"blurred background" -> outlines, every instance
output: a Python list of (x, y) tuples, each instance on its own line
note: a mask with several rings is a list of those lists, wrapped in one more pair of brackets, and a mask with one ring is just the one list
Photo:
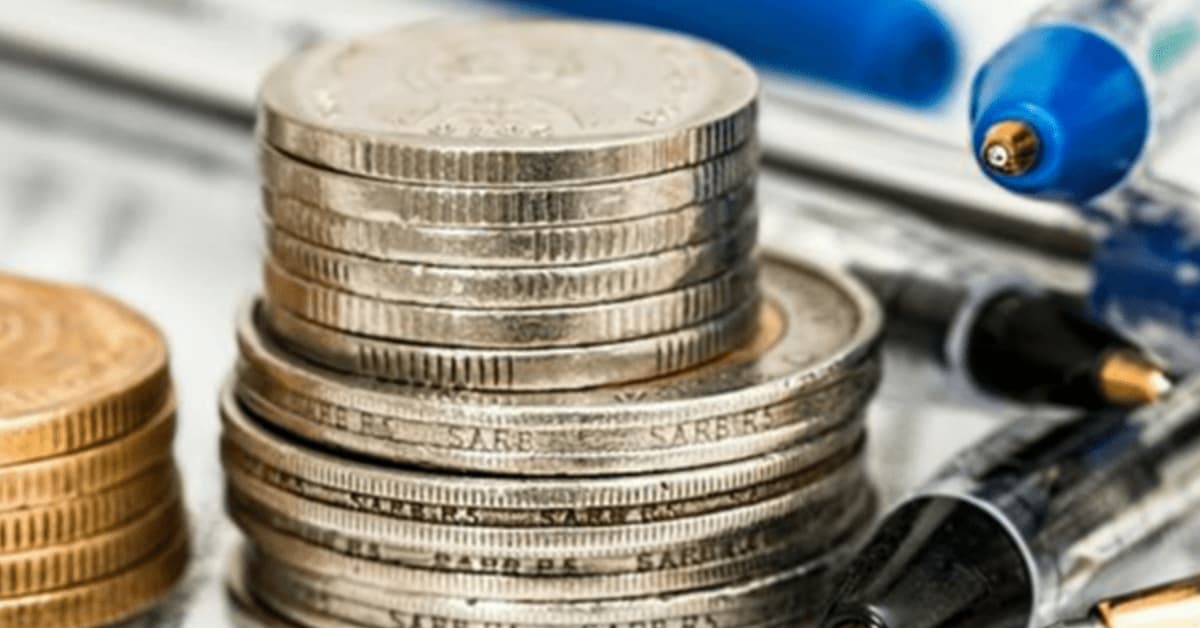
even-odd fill
[[(138, 306), (162, 326), (170, 342), (182, 406), (177, 453), (184, 467), (198, 558), (188, 587), (146, 624), (212, 626), (225, 622), (219, 581), (233, 529), (223, 522), (217, 444), (216, 392), (234, 358), (232, 313), (259, 283), (260, 232), (253, 126), (256, 88), (267, 67), (282, 56), (313, 41), (414, 21), (545, 12), (553, 2), (498, 3), (457, 0), (41, 0), (0, 11), (0, 270), (89, 284)], [(1087, 260), (1097, 232), (1068, 208), (1014, 197), (986, 180), (971, 156), (966, 93), (973, 70), (1024, 23), (1041, 2), (942, 0), (933, 4), (951, 47), (907, 51), (898, 43), (921, 24), (884, 19), (883, 49), (843, 51), (808, 60), (786, 45), (791, 24), (771, 17), (783, 2), (712, 2), (740, 15), (716, 36), (761, 64), (765, 78), (761, 130), (766, 166), (762, 183), (763, 239), (771, 248), (843, 264), (862, 259), (953, 274), (969, 268), (1018, 269), (1050, 285), (1079, 290), (1088, 287)], [(891, 501), (958, 448), (1026, 409), (973, 394), (925, 358), (890, 348), (884, 390), (872, 414), (872, 463)], [(1160, 580), (1200, 566), (1200, 538), (1181, 532), (1164, 541), (1166, 550), (1140, 555)], [(1163, 158), (1161, 172), (1183, 185), (1195, 184), (1196, 141), (1177, 141)], [(885, 77), (854, 69), (863, 56), (894, 62)], [(574, 9), (602, 13), (628, 3), (578, 2)], [(700, 14), (700, 31), (722, 21)], [(1102, 581), (1096, 586), (1109, 592), (1123, 587)], [(796, 46), (811, 45), (799, 32)], [(904, 66), (911, 57), (928, 63)], [(1116, 578), (1135, 579), (1127, 569)]]

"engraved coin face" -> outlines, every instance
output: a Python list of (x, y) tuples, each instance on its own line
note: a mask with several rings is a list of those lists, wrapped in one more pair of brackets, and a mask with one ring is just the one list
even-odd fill
[(18, 420), (38, 413), (66, 411), (95, 404), (165, 373), (167, 356), (165, 344), (159, 332), (144, 318), (123, 305), (91, 291), (0, 274), (0, 379), (0, 422)]
[[(266, 78), (261, 97), (266, 141), (289, 153), (336, 169), (397, 179), (475, 182), (506, 182), (612, 178), (669, 169), (720, 155), (744, 143), (751, 133), (757, 80), (752, 69), (736, 57), (711, 45), (678, 35), (627, 26), (553, 21), (438, 23), (403, 27), (348, 41), (324, 44), (284, 61)], [(597, 152), (588, 163), (506, 161), (495, 154), (475, 162), (469, 155), (496, 151), (518, 154)], [(444, 155), (448, 162), (407, 162), (401, 153), (409, 149), (415, 154)]]

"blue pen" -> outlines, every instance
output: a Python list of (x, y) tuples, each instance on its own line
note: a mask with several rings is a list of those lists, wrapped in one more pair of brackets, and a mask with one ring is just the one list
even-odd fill
[(1127, 203), (1118, 192), (1149, 182), (1144, 167), (1154, 143), (1173, 138), (1180, 121), (1200, 102), (1200, 0), (1068, 0), (1055, 2), (1036, 17), (1033, 25), (1005, 45), (979, 70), (972, 88), (971, 114), (975, 152), (985, 172), (999, 184), (1015, 192), (1120, 212)]
[(951, 30), (937, 12), (920, 0), (711, 0), (700, 2), (681, 0), (520, 0), (517, 4), (585, 17), (634, 22), (666, 29), (687, 32), (727, 46), (761, 67), (814, 79), (912, 106), (934, 105), (941, 100), (954, 81), (958, 65), (958, 50)]

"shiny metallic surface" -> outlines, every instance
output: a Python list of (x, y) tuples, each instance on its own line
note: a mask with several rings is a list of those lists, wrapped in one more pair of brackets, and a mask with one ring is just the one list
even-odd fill
[(170, 387), (165, 341), (153, 324), (121, 303), (89, 290), (0, 273), (0, 395), (0, 467), (72, 452), (125, 435), (139, 427), (166, 403)]
[[(1195, 409), (1200, 397), (1200, 378), (1193, 376), (1182, 382), (1160, 403), (1144, 406), (1130, 413), (1088, 414), (1057, 421), (1036, 417), (997, 431), (977, 447), (958, 456), (919, 494), (960, 496), (965, 501), (981, 504), (989, 516), (1004, 525), (1023, 556), (1029, 576), (1038, 583), (1029, 600), (1031, 626), (1060, 617), (1101, 570), (1156, 532), (1194, 511), (1200, 501), (1200, 435), (1196, 430)], [(1020, 493), (1021, 499), (1014, 502), (995, 488), (1002, 485)]]
[(653, 254), (713, 239), (755, 213), (753, 188), (744, 185), (720, 197), (679, 209), (626, 220), (585, 225), (509, 228), (434, 227), (399, 225), (392, 222), (350, 217), (297, 200), (264, 193), (264, 211), (271, 227), (325, 247), (370, 258), (447, 266), (488, 267), (535, 267), (595, 263)]
[[(703, 43), (639, 28), (554, 22), (495, 22), (399, 30), (316, 47), (285, 60), (266, 78), (260, 110), (259, 156), (268, 251), (261, 297), (244, 307), (236, 322), (240, 357), (220, 401), (226, 511), (246, 539), (245, 566), (229, 580), (237, 620), (326, 625), (566, 626), (608, 621), (663, 626), (791, 626), (814, 617), (824, 568), (861, 537), (878, 504), (864, 469), (864, 412), (879, 380), (880, 309), (853, 278), (812, 264), (760, 258), (757, 252), (755, 77), (741, 62)], [(581, 91), (581, 80), (602, 78), (606, 89)]]
[(316, 368), (287, 353), (276, 339), (262, 333), (248, 307), (236, 325), (243, 362), (290, 393), (272, 395), (275, 402), (287, 403), (292, 395), (319, 402), (323, 398), (347, 411), (351, 406), (376, 415), (450, 422), (466, 417), (481, 424), (564, 425), (573, 429), (605, 425), (633, 428), (639, 423), (650, 424), (697, 419), (767, 407), (820, 389), (873, 360), (882, 329), (881, 312), (865, 289), (843, 272), (825, 270), (816, 265), (767, 259), (760, 271), (765, 301), (752, 340), (708, 366), (663, 380), (571, 392), (534, 391), (516, 394), (464, 390), (450, 391), (393, 385)]
[(401, 27), (351, 41), (322, 44), (282, 61), (264, 80), (260, 110), (264, 139), (284, 152), (334, 170), (386, 179), (462, 184), (596, 181), (648, 175), (700, 163), (746, 144), (753, 137), (758, 83), (754, 71), (744, 62), (719, 48), (682, 36), (633, 27), (579, 22), (531, 21), (482, 21)]
[(432, 345), (507, 348), (593, 345), (647, 337), (701, 324), (758, 297), (755, 264), (745, 264), (728, 270), (714, 278), (664, 293), (619, 302), (548, 309), (454, 308), (382, 301), (311, 283), (290, 274), (268, 260), (264, 268), (264, 293), (266, 301), (314, 323), (356, 334)]
[(569, 225), (597, 223), (637, 218), (706, 203), (744, 184), (756, 170), (760, 151), (754, 143), (695, 165), (638, 178), (596, 184), (549, 187), (516, 186), (456, 187), (410, 184), (353, 176), (317, 167), (285, 155), (264, 142), (259, 145), (259, 162), (265, 188), (280, 196), (302, 200), (352, 218), (366, 218), (382, 223), (447, 227), (497, 227)]
[(649, 337), (591, 345), (585, 351), (564, 347), (517, 349), (474, 349), (385, 340), (348, 333), (314, 324), (265, 301), (259, 308), (262, 323), (288, 347), (301, 356), (339, 371), (407, 384), (437, 388), (514, 391), (582, 389), (655, 378), (699, 366), (735, 349), (751, 338), (759, 316), (760, 300), (754, 297), (734, 309), (708, 321)]
[(1162, 366), (1145, 357), (1129, 351), (1120, 351), (1108, 356), (1100, 366), (1098, 376), (1100, 387), (1105, 396), (1115, 405), (1126, 406), (1135, 406), (1158, 401), (1170, 392), (1174, 385)]
[(743, 260), (751, 259), (757, 234), (757, 221), (748, 221), (709, 240), (648, 255), (588, 264), (497, 268), (441, 266), (397, 261), (384, 261), (346, 254), (313, 244), (275, 229), (267, 232), (267, 248), (272, 262), (294, 275), (333, 288), (343, 288), (362, 296), (388, 301), (465, 308), (544, 308), (600, 304), (667, 293), (675, 288), (709, 280)]
[(587, 625), (592, 622), (616, 624), (652, 621), (675, 628), (701, 621), (720, 626), (753, 627), (777, 623), (779, 617), (812, 620), (814, 607), (829, 588), (824, 578), (836, 556), (805, 562), (770, 576), (727, 587), (667, 596), (635, 596), (608, 600), (536, 602), (475, 600), (453, 594), (437, 596), (406, 592), (395, 586), (383, 587), (336, 576), (312, 568), (282, 562), (264, 553), (250, 550), (243, 559), (246, 579), (260, 582), (264, 600), (273, 610), (305, 625), (338, 625), (338, 619), (385, 627), (389, 618), (452, 622), (470, 626), (483, 626), (493, 622), (532, 628)]
[(1008, 120), (997, 123), (987, 130), (980, 158), (984, 165), (992, 171), (1005, 176), (1018, 176), (1028, 173), (1037, 165), (1040, 155), (1041, 142), (1035, 130), (1024, 122)]
[(177, 582), (187, 562), (187, 518), (171, 452), (177, 411), (164, 338), (145, 317), (110, 297), (79, 288), (0, 273), (0, 473), (0, 626), (94, 626), (132, 617), (162, 599)]
[(846, 466), (847, 458), (861, 451), (861, 428), (848, 426), (814, 436), (792, 447), (717, 467), (633, 475), (587, 478), (521, 478), (458, 476), (348, 459), (277, 438), (248, 415), (227, 392), (221, 406), (225, 430), (222, 453), (229, 475), (255, 479), (314, 501), (407, 520), (474, 525), (553, 527), (565, 525), (588, 526), (664, 521), (712, 511), (777, 495), (790, 489), (821, 484), (845, 487), (857, 472)]
[(177, 529), (166, 543), (156, 547), (148, 559), (113, 575), (77, 586), (26, 596), (0, 599), (0, 625), (51, 626), (88, 626), (112, 624), (132, 617), (146, 610), (164, 597), (183, 575), (189, 560), (189, 544), (186, 529)]

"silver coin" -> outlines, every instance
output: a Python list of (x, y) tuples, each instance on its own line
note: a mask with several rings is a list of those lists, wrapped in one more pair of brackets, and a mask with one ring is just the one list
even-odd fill
[(332, 287), (344, 287), (357, 294), (373, 298), (450, 307), (495, 307), (499, 308), (558, 307), (625, 300), (651, 295), (712, 278), (729, 268), (752, 258), (758, 223), (749, 221), (730, 232), (704, 242), (649, 255), (591, 264), (538, 267), (474, 268), (405, 263), (393, 261), (384, 262), (343, 253), (309, 243), (279, 230), (271, 229), (267, 232), (268, 253), (272, 260), (295, 275)]
[(397, 342), (349, 334), (309, 322), (268, 303), (262, 303), (261, 314), (273, 333), (296, 352), (316, 362), (347, 373), (410, 384), (453, 389), (500, 390), (565, 390), (594, 387), (653, 378), (685, 370), (710, 361), (745, 343), (754, 333), (761, 303), (756, 297), (709, 321), (656, 336), (583, 347), (556, 347), (541, 349), (470, 349)]
[(652, 522), (702, 513), (693, 503), (708, 511), (744, 504), (820, 481), (840, 485), (850, 473), (845, 458), (858, 455), (861, 448), (861, 427), (839, 429), (816, 436), (784, 450), (727, 464), (680, 471), (588, 478), (511, 478), (432, 473), (381, 463), (368, 463), (323, 452), (267, 431), (241, 409), (227, 389), (220, 404), (223, 424), (222, 457), (228, 473), (244, 473), (302, 497), (340, 507), (418, 521), (464, 525), (589, 526)]
[(340, 575), (327, 574), (250, 546), (245, 551), (243, 563), (245, 586), (270, 602), (270, 607), (308, 625), (338, 625), (308, 614), (314, 612), (343, 620), (368, 625), (395, 627), (398, 619), (410, 626), (441, 625), (469, 628), (553, 628), (602, 626), (606, 628), (661, 628), (754, 627), (777, 623), (780, 617), (816, 617), (832, 588), (831, 570), (843, 560), (845, 551), (836, 551), (763, 578), (722, 587), (676, 595), (606, 600), (564, 600), (552, 602), (519, 602), (470, 598), (450, 592), (438, 596), (405, 591), (401, 586), (377, 587)]
[(453, 228), (398, 225), (394, 223), (346, 217), (295, 199), (264, 192), (263, 201), (269, 227), (281, 230), (318, 245), (375, 259), (414, 262), (445, 266), (486, 267), (513, 267), (586, 264), (647, 255), (705, 241), (720, 236), (756, 215), (753, 186), (742, 186), (724, 196), (678, 210), (622, 221), (579, 226), (536, 227), (513, 229)]
[(826, 433), (856, 430), (863, 407), (878, 380), (878, 364), (872, 361), (796, 398), (765, 408), (756, 408), (730, 415), (703, 416), (643, 425), (602, 424), (595, 427), (568, 422), (558, 427), (492, 424), (394, 418), (342, 409), (337, 406), (311, 406), (310, 414), (300, 414), (284, 408), (273, 400), (292, 400), (291, 407), (306, 407), (312, 400), (295, 398), (289, 390), (275, 388), (251, 369), (242, 369), (236, 385), (239, 399), (259, 417), (294, 434), (342, 449), (418, 466), (526, 475), (598, 475), (694, 468), (757, 456), (790, 447)]
[(753, 137), (758, 83), (753, 70), (743, 61), (715, 46), (679, 35), (630, 26), (560, 21), (484, 21), (410, 25), (351, 40), (314, 46), (283, 61), (266, 76), (260, 99), (260, 122), (264, 140), (288, 154), (339, 171), (386, 179), (463, 184), (590, 181), (636, 177), (700, 163), (744, 145)]
[(245, 581), (245, 568), (240, 556), (241, 552), (239, 547), (237, 560), (233, 561), (226, 575), (225, 589), (231, 623), (237, 628), (293, 628), (297, 625), (279, 615), (265, 606), (254, 597)]
[(271, 306), (281, 308), (311, 322), (350, 333), (408, 342), (449, 347), (534, 349), (611, 343), (664, 334), (701, 324), (757, 297), (756, 264), (743, 264), (707, 281), (651, 296), (622, 302), (549, 309), (471, 309), (442, 307), (378, 300), (312, 283), (292, 275), (268, 260), (263, 264), (264, 298)]
[[(836, 511), (836, 529), (814, 531), (776, 526), (769, 530), (739, 531), (707, 538), (700, 542), (645, 550), (624, 557), (596, 558), (540, 555), (535, 547), (523, 552), (491, 552), (486, 547), (469, 552), (428, 550), (423, 556), (417, 552), (398, 552), (394, 548), (339, 533), (323, 533), (299, 519), (277, 516), (268, 524), (234, 501), (230, 514), (247, 537), (269, 553), (291, 557), (305, 565), (383, 586), (402, 581), (406, 591), (430, 594), (448, 593), (493, 599), (553, 601), (564, 599), (605, 599), (678, 592), (718, 586), (762, 576), (822, 554), (829, 547), (846, 542), (846, 530), (864, 528), (870, 513), (865, 499)], [(237, 492), (230, 494), (231, 501), (238, 499)], [(333, 543), (347, 549), (332, 548)]]
[(678, 209), (722, 196), (752, 179), (760, 156), (758, 146), (754, 142), (733, 152), (696, 165), (649, 176), (588, 185), (540, 187), (521, 186), (453, 187), (408, 184), (342, 174), (297, 161), (265, 144), (258, 145), (264, 186), (281, 196), (295, 198), (346, 216), (409, 225), (476, 227), (544, 226), (593, 223), (632, 219)]
[(328, 487), (300, 476), (283, 474), (225, 439), (222, 443), (222, 460), (227, 478), (235, 484), (256, 481), (310, 500), (354, 511), (401, 520), (462, 526), (513, 527), (587, 527), (654, 523), (698, 516), (765, 500), (817, 484), (834, 486), (834, 490), (844, 490), (860, 480), (857, 467), (848, 464), (845, 456), (839, 456), (809, 471), (746, 486), (735, 491), (712, 494), (685, 500), (627, 506), (537, 508), (524, 501), (511, 508), (493, 508), (395, 500), (365, 493), (356, 493)]
[[(790, 529), (802, 528), (816, 536), (834, 526), (830, 516), (840, 519), (842, 509), (872, 491), (862, 477), (850, 489), (820, 483), (758, 502), (687, 518), (642, 524), (580, 527), (520, 528), (449, 525), (437, 523), (415, 522), (340, 508), (305, 499), (243, 475), (237, 484), (230, 484), (228, 493), (240, 511), (252, 507), (256, 518), (285, 533), (344, 552), (362, 552), (361, 558), (372, 559), (371, 552), (382, 562), (429, 568), (438, 566), (437, 553), (475, 558), (499, 557), (573, 560), (576, 569), (603, 569), (614, 560), (623, 566), (610, 572), (637, 571), (635, 562), (624, 562), (637, 555), (695, 543), (741, 531), (786, 522)], [(363, 542), (360, 550), (348, 549), (356, 540)], [(860, 465), (860, 459), (847, 464)]]
[[(494, 472), (587, 473), (589, 468), (662, 470), (730, 460), (779, 449), (789, 444), (777, 430), (798, 424), (796, 436), (807, 437), (836, 425), (855, 413), (869, 395), (878, 377), (875, 349), (881, 325), (877, 305), (858, 284), (841, 274), (779, 261), (768, 261), (761, 270), (768, 299), (754, 341), (710, 365), (658, 381), (573, 392), (486, 393), (422, 389), (340, 375), (294, 358), (258, 332), (248, 314), (239, 321), (240, 363), (237, 394), (261, 416), (290, 430), (345, 448), (389, 459)], [(531, 451), (575, 453), (543, 468)], [(626, 450), (645, 452), (640, 456), (623, 456)]]

